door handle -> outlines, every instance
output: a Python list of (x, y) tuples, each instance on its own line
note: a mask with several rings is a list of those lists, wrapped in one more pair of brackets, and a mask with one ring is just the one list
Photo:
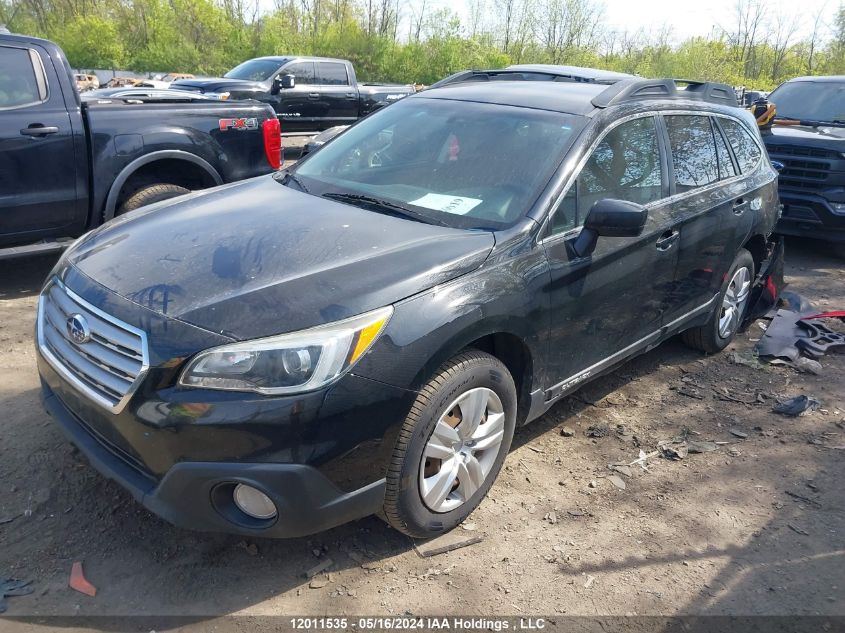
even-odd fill
[(321, 96), (320, 95), (319, 93), (309, 93), (309, 95), (308, 95), (310, 99), (317, 99)]
[(350, 99), (354, 99), (356, 97), (355, 93), (346, 93), (346, 98)]
[(670, 249), (679, 238), (680, 234), (678, 230), (672, 229), (664, 232), (660, 237), (656, 243), (657, 250), (666, 251)]
[(732, 208), (734, 215), (740, 215), (744, 212), (748, 205), (748, 201), (743, 198), (737, 198), (733, 203)]
[(58, 133), (60, 128), (52, 126), (43, 126), (34, 124), (20, 130), (21, 135), (38, 137), (39, 136), (43, 136)]

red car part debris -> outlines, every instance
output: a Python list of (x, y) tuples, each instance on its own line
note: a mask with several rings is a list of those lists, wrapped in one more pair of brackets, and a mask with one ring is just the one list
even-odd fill
[(88, 596), (95, 597), (97, 592), (97, 588), (87, 580), (84, 575), (82, 566), (82, 562), (78, 561), (73, 563), (69, 581), (69, 587)]

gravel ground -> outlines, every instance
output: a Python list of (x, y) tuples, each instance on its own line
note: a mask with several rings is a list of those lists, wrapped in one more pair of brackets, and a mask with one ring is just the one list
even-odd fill
[[(373, 517), (305, 539), (276, 541), (194, 533), (174, 528), (137, 505), (119, 486), (100, 477), (63, 438), (39, 405), (32, 335), (37, 290), (55, 260), (39, 258), (4, 263), (0, 275), (0, 412), (0, 575), (33, 580), (34, 594), (8, 599), (10, 616), (57, 615), (194, 615), (204, 621), (224, 614), (403, 614), (552, 615), (799, 614), (845, 615), (845, 505), (842, 492), (845, 437), (845, 354), (825, 356), (822, 375), (801, 374), (787, 367), (751, 366), (735, 362), (749, 352), (762, 331), (755, 324), (726, 353), (706, 358), (673, 340), (590, 384), (516, 435), (513, 451), (490, 495), (457, 533), (483, 537), (481, 543), (430, 558), (418, 557), (410, 540)], [(843, 264), (813, 242), (788, 243), (788, 283), (823, 309), (845, 308)], [(616, 473), (607, 464), (630, 462), (676, 436), (719, 443), (717, 450), (674, 461), (658, 457)], [(818, 397), (824, 409), (802, 417), (789, 419), (770, 412), (775, 399), (804, 393)], [(99, 590), (94, 599), (68, 589), (67, 580), (73, 561), (84, 561), (86, 576)], [(303, 574), (326, 559), (332, 560), (326, 571), (309, 580)], [(610, 429), (605, 437), (587, 437), (591, 425)], [(238, 630), (263, 630), (245, 619)]]

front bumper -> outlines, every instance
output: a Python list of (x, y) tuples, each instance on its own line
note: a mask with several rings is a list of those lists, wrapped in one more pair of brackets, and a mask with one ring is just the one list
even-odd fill
[(845, 243), (845, 214), (834, 212), (829, 201), (819, 195), (807, 194), (781, 190), (779, 194), (784, 210), (775, 230), (779, 234), (814, 238), (837, 243)]
[[(177, 526), (201, 531), (224, 532), (266, 537), (297, 537), (315, 533), (378, 512), (384, 497), (385, 480), (381, 479), (352, 492), (343, 492), (315, 468), (301, 464), (202, 462), (182, 462), (175, 464), (159, 482), (146, 476), (119, 456), (104, 442), (96, 437), (77, 416), (72, 413), (46, 383), (42, 383), (42, 398), (45, 408), (72, 442), (80, 449), (97, 471), (120, 484), (139, 502), (152, 512)], [(278, 517), (266, 522), (252, 519), (238, 510), (231, 500), (231, 491), (236, 483), (244, 483), (260, 489), (272, 499), (278, 510)]]
[[(121, 409), (103, 407), (62, 375), (36, 344), (36, 356), (46, 408), (98, 470), (127, 488), (146, 507), (175, 524), (194, 529), (285, 537), (315, 532), (378, 511), (383, 497), (383, 482), (397, 433), (416, 396), (415, 392), (349, 373), (328, 388), (308, 393), (276, 396), (177, 387), (176, 380), (187, 359), (196, 352), (228, 341), (221, 336), (163, 316), (120, 297), (70, 268), (64, 270), (63, 282), (80, 298), (122, 323), (144, 331), (148, 338), (149, 370)], [(247, 483), (265, 492), (280, 508), (277, 520), (259, 524), (233, 509), (231, 494), (236, 483)]]

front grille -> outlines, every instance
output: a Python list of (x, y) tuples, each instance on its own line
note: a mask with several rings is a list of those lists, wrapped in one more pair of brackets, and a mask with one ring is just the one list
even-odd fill
[(777, 154), (783, 156), (796, 156), (827, 159), (837, 159), (840, 157), (837, 151), (824, 149), (808, 147), (783, 145), (773, 145), (767, 145), (768, 152), (771, 154)]
[(779, 186), (788, 189), (806, 191), (817, 191), (830, 186), (829, 178), (833, 172), (833, 162), (841, 159), (836, 151), (818, 148), (772, 144), (767, 146), (768, 151), (771, 159), (783, 163), (784, 168), (779, 175)]
[[(132, 395), (149, 368), (147, 345), (144, 332), (112, 317), (83, 300), (57, 280), (52, 280), (41, 294), (38, 312), (37, 330), (39, 350), (56, 371), (92, 400), (115, 413), (121, 411)], [(77, 333), (77, 341), (72, 336), (72, 331)]]

